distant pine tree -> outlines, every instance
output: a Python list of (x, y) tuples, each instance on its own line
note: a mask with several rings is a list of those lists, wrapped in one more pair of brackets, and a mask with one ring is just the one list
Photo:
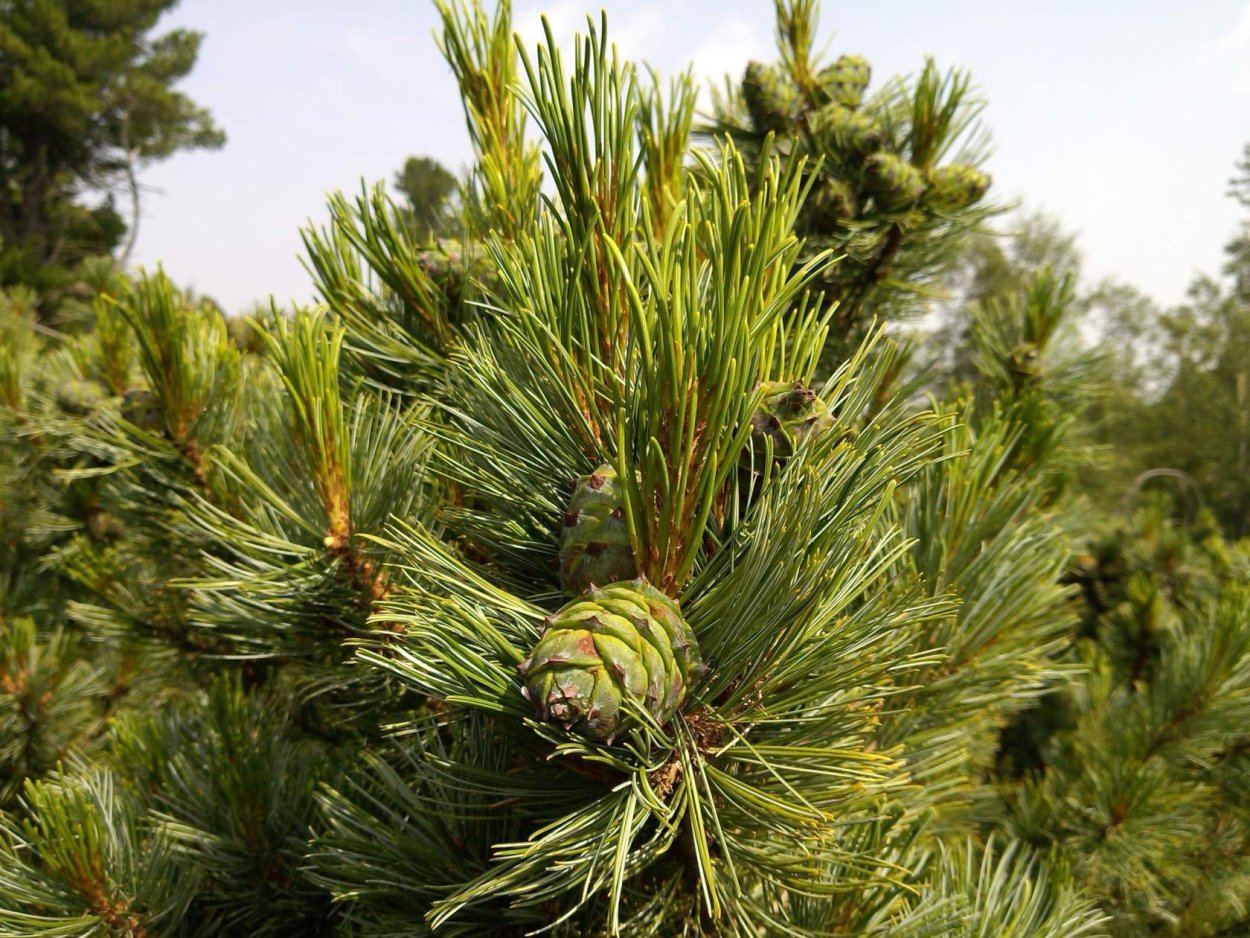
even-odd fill
[[(82, 262), (90, 258), (118, 254), (124, 268), (138, 232), (141, 196), (139, 176), (144, 168), (181, 150), (221, 148), (226, 139), (208, 112), (175, 87), (195, 66), (203, 34), (184, 28), (153, 34), (158, 22), (177, 0), (122, 0), (105, 4), (51, 0), (10, 0), (0, 7), (0, 168), (0, 288), (23, 284), (39, 291), (41, 314), (51, 319), (64, 295), (72, 292)], [(125, 221), (115, 197), (126, 199)]]
[(393, 185), (406, 201), (407, 220), (417, 238), (426, 241), (456, 233), (458, 222), (456, 206), (458, 182), (455, 176), (435, 160), (428, 157), (409, 157), (401, 170), (395, 174)]

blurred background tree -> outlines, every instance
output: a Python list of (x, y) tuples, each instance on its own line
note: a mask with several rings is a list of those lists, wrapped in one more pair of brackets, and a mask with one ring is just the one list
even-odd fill
[(459, 207), (457, 198), (459, 185), (457, 178), (433, 158), (409, 156), (394, 178), (394, 187), (405, 200), (402, 210), (415, 238), (421, 243), (456, 233), (458, 227)]
[[(1219, 273), (1196, 276), (1183, 303), (1165, 308), (1129, 283), (1108, 279), (1092, 284), (1082, 278), (1083, 260), (1076, 236), (1044, 213), (1025, 211), (1006, 216), (991, 230), (977, 233), (943, 277), (942, 297), (935, 301), (919, 331), (917, 363), (931, 389), (939, 391), (976, 380), (972, 334), (977, 308), (1017, 292), (1033, 273), (1046, 268), (1075, 278), (1074, 314), (1080, 323), (1066, 341), (1101, 349), (1099, 391), (1083, 404), (1080, 438), (1093, 448), (1075, 483), (1103, 511), (1115, 515), (1141, 475), (1160, 468), (1180, 472), (1229, 537), (1250, 535), (1250, 214), (1227, 244)], [(1250, 146), (1230, 182), (1229, 195), (1250, 209)], [(1151, 488), (1170, 487), (1161, 475), (1141, 480)]]
[[(0, 5), (0, 252), (0, 287), (20, 282), (38, 291), (44, 313), (74, 281), (76, 269), (88, 256), (117, 254), (122, 266), (133, 246), (140, 218), (140, 174), (144, 167), (185, 149), (221, 148), (226, 138), (208, 112), (173, 87), (194, 68), (203, 36), (186, 28), (153, 34), (159, 20), (177, 0), (117, 0), (105, 4), (88, 0), (8, 0)], [(116, 205), (118, 195), (130, 202), (125, 218)]]
[[(1033, 273), (1048, 268), (1060, 276), (1069, 275), (1079, 280), (1082, 260), (1075, 236), (1064, 230), (1058, 220), (1041, 212), (1019, 212), (1003, 219), (995, 230), (981, 231), (973, 237), (964, 254), (958, 258), (944, 280), (944, 296), (937, 301), (931, 313), (921, 358), (935, 385), (966, 383), (975, 380), (972, 337), (975, 306), (1002, 299), (1022, 289)], [(1086, 302), (1082, 297), (1076, 305), (1083, 307)]]
[[(1093, 479), (1100, 500), (1109, 501), (1127, 492), (1142, 473), (1163, 467), (1188, 474), (1197, 492), (1228, 535), (1239, 538), (1250, 534), (1250, 216), (1248, 212), (1225, 248), (1225, 260), (1219, 275), (1199, 275), (1191, 285), (1185, 303), (1161, 311), (1147, 298), (1126, 285), (1104, 285), (1091, 296), (1091, 328), (1107, 349), (1109, 361), (1107, 396), (1090, 416), (1107, 457)], [(1250, 210), (1250, 146), (1230, 184), (1230, 195)]]

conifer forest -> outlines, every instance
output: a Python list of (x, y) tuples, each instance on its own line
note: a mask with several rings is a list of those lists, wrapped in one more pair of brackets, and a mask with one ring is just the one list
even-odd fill
[(421, 156), (309, 209), (302, 256), (317, 301), (234, 311), (132, 261), (146, 166), (231, 145), (212, 113), (177, 87), (212, 36), (157, 24), (174, 0), (0, 0), (0, 938), (222, 936), (1081, 938), (1250, 936), (1250, 146), (1226, 159), (1240, 225), (1180, 306), (1163, 308), (1127, 284), (1089, 282), (1070, 233), (995, 191), (984, 88), (958, 64), (921, 59), (898, 78), (818, 34), (817, 0), (774, 0), (776, 52), (708, 89), (689, 72), (663, 75), (617, 51), (610, 16), (591, 15), (575, 38), (520, 39), (509, 0), (437, 0), (437, 47), (458, 87), (474, 161), (457, 171)]

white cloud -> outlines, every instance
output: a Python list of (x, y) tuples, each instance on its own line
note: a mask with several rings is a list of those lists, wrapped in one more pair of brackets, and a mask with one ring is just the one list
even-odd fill
[(649, 4), (635, 7), (626, 15), (618, 14), (609, 18), (609, 35), (618, 48), (623, 58), (635, 61), (642, 61), (650, 57), (647, 50), (653, 50), (667, 39), (665, 33), (666, 21), (658, 5)]
[(608, 35), (624, 59), (652, 64), (665, 76), (690, 66), (697, 86), (704, 87), (709, 79), (719, 85), (726, 74), (739, 76), (750, 59), (771, 60), (775, 55), (771, 18), (763, 7), (756, 16), (728, 13), (716, 19), (709, 31), (702, 31), (702, 37), (674, 29), (672, 17), (662, 3), (639, 3), (626, 0), (599, 0), (598, 4), (584, 0), (530, 0), (515, 16), (516, 29), (530, 48), (543, 40), (541, 17), (545, 15), (561, 51), (571, 49), (573, 34), (586, 31), (588, 12), (598, 23), (599, 9), (606, 9), (608, 17)]
[(585, 4), (572, 0), (556, 0), (556, 2), (529, 5), (517, 11), (514, 17), (514, 27), (529, 48), (543, 42), (544, 33), (541, 20), (546, 18), (558, 44), (563, 47), (568, 43), (574, 33), (585, 27), (586, 17)]

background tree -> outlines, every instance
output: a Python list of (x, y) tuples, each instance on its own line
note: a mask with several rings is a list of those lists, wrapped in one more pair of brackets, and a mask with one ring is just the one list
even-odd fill
[[(1073, 234), (1063, 231), (1057, 220), (1038, 212), (1014, 214), (1001, 219), (992, 230), (979, 231), (970, 239), (966, 252), (955, 260), (942, 279), (944, 297), (935, 301), (930, 322), (923, 330), (923, 350), (918, 356), (926, 370), (927, 380), (943, 394), (947, 385), (974, 382), (978, 374), (974, 361), (974, 336), (977, 308), (991, 302), (1004, 302), (1024, 288), (1032, 275), (1048, 268), (1058, 276), (1071, 276), (1079, 285), (1082, 260)], [(1084, 298), (1078, 298), (1074, 315), (1088, 303)]]
[[(71, 280), (73, 268), (85, 257), (120, 250), (123, 262), (135, 240), (140, 214), (139, 174), (144, 167), (184, 149), (221, 147), (226, 139), (207, 112), (173, 86), (193, 69), (203, 35), (182, 28), (153, 36), (158, 20), (177, 0), (124, 0), (102, 4), (85, 0), (7, 0), (0, 9), (0, 172), (0, 285), (22, 282), (41, 291), (59, 291)], [(129, 238), (122, 247), (127, 226), (114, 204), (118, 193), (129, 196)]]
[(1102, 337), (1104, 390), (1082, 416), (1089, 437), (1103, 442), (1100, 458), (1073, 480), (1094, 512), (1073, 532), (1080, 549), (1065, 578), (1079, 590), (1068, 661), (1076, 667), (1070, 686), (1012, 721), (998, 755), (1002, 815), (996, 830), (1045, 848), (1073, 871), (1087, 893), (1098, 898), (1114, 935), (1233, 935), (1246, 931), (1247, 860), (1245, 701), (1250, 674), (1247, 668), (1248, 541), (1226, 541), (1219, 530), (1244, 534), (1244, 432), (1250, 413), (1241, 387), (1247, 354), (1246, 303), (1237, 279), (1237, 239), (1228, 247), (1230, 284), (1202, 276), (1191, 288), (1189, 302), (1165, 312), (1126, 285), (1104, 284), (1090, 293), (1088, 325)]
[(1080, 532), (1083, 547), (1068, 576), (1080, 590), (1070, 661), (1076, 668), (1071, 686), (1020, 718), (1007, 735), (1000, 756), (1001, 832), (1046, 849), (1073, 871), (1084, 888), (1111, 916), (1113, 935), (1205, 936), (1243, 934), (1248, 926), (1245, 902), (1250, 871), (1246, 799), (1250, 767), (1245, 724), (1250, 676), (1250, 542), (1226, 542), (1212, 516), (1181, 497), (1182, 511), (1170, 500), (1139, 496), (1129, 511)]
[(428, 157), (409, 157), (394, 179), (394, 187), (405, 199), (406, 216), (416, 238), (421, 242), (428, 242), (437, 237), (447, 236), (456, 232), (459, 213), (456, 202), (459, 184), (455, 176), (435, 160)]
[[(1111, 369), (1108, 400), (1099, 405), (1093, 429), (1110, 456), (1093, 481), (1109, 500), (1129, 491), (1138, 475), (1153, 469), (1175, 469), (1187, 474), (1226, 532), (1237, 538), (1250, 533), (1250, 221), (1247, 217), (1226, 246), (1222, 277), (1200, 275), (1190, 286), (1186, 302), (1162, 311), (1128, 287), (1104, 288), (1093, 295), (1094, 326), (1102, 335)], [(1230, 196), (1250, 208), (1250, 174), (1244, 157), (1230, 186)]]

